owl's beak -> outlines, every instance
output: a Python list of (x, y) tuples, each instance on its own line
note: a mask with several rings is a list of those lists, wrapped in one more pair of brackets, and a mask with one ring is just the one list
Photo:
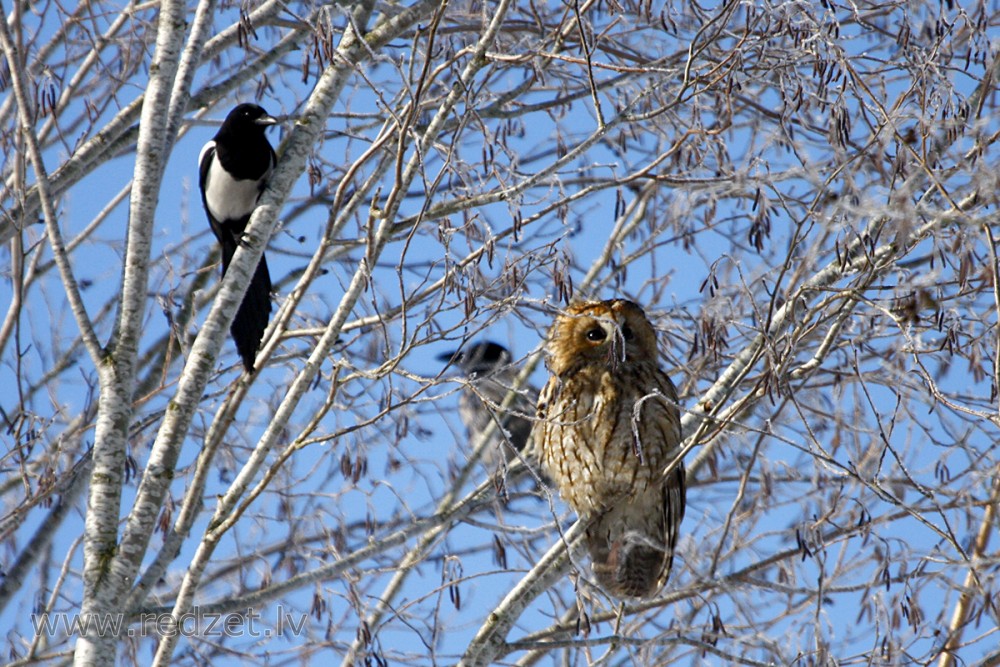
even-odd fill
[(599, 323), (606, 332), (610, 343), (608, 346), (608, 363), (611, 368), (615, 368), (620, 363), (624, 362), (626, 358), (626, 348), (622, 330), (624, 323), (616, 319), (612, 320), (603, 320)]

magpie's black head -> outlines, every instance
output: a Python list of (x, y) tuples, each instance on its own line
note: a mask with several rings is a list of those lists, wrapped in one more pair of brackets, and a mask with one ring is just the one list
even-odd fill
[(235, 107), (227, 116), (220, 130), (220, 134), (226, 133), (243, 134), (258, 133), (262, 135), (268, 126), (275, 125), (278, 121), (267, 113), (263, 108), (258, 105), (250, 103), (242, 103)]
[(494, 342), (486, 341), (470, 345), (463, 349), (457, 351), (445, 353), (438, 356), (438, 360), (453, 363), (468, 375), (488, 373), (510, 364), (512, 360), (510, 352), (504, 347)]

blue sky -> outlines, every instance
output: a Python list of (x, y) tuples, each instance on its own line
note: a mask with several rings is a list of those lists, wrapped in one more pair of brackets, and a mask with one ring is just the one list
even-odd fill
[[(886, 662), (930, 660), (967, 570), (951, 541), (968, 551), (995, 464), (995, 426), (927, 396), (924, 370), (953, 403), (971, 410), (994, 410), (990, 389), (996, 333), (984, 235), (975, 222), (992, 220), (990, 208), (975, 208), (966, 227), (943, 225), (870, 282), (858, 270), (831, 287), (864, 289), (816, 373), (799, 379), (787, 373), (817, 353), (843, 302), (835, 291), (796, 291), (882, 217), (890, 221), (870, 249), (911, 234), (945, 206), (935, 190), (898, 194), (905, 177), (893, 171), (893, 156), (907, 152), (897, 133), (871, 131), (883, 109), (892, 109), (894, 127), (942, 132), (941, 111), (968, 95), (983, 75), (983, 64), (935, 55), (949, 44), (920, 32), (941, 16), (960, 27), (964, 8), (907, 7), (856, 15), (846, 6), (815, 11), (820, 32), (800, 5), (771, 6), (773, 41), (761, 26), (741, 43), (742, 8), (696, 66), (704, 88), (676, 103), (679, 54), (704, 34), (687, 6), (660, 6), (661, 17), (603, 11), (588, 17), (606, 33), (594, 75), (605, 120), (643, 92), (661, 113), (612, 128), (605, 139), (513, 200), (462, 208), (461, 202), (544, 171), (598, 126), (589, 94), (555, 104), (560, 91), (586, 82), (578, 48), (498, 117), (484, 111), (531, 72), (531, 63), (485, 69), (449, 131), (437, 138), (397, 217), (402, 221), (429, 206), (455, 200), (457, 211), (404, 230), (387, 246), (342, 338), (281, 447), (318, 414), (311, 442), (295, 453), (216, 553), (196, 603), (206, 605), (321, 567), (433, 511), (469, 454), (456, 411), (458, 384), (435, 357), (467, 340), (492, 339), (509, 346), (519, 360), (539, 348), (559, 300), (556, 277), (571, 277), (579, 297), (630, 297), (647, 307), (660, 335), (662, 358), (690, 410), (787, 298), (802, 299), (804, 326), (773, 340), (731, 399), (752, 397), (754, 406), (699, 450), (713, 453), (692, 477), (675, 571), (665, 592), (683, 599), (627, 618), (628, 631), (648, 644), (619, 648), (610, 662), (646, 661), (656, 656), (691, 664), (727, 664), (722, 657), (671, 641), (701, 641), (716, 616), (726, 627), (715, 648), (749, 660), (804, 659), (826, 642), (848, 664), (884, 641)], [(561, 503), (521, 496), (456, 523), (432, 544), (375, 634), (378, 650), (390, 660), (452, 665), (489, 612), (536, 562), (573, 518)], [(269, 73), (262, 96), (247, 82), (186, 128), (167, 162), (157, 214), (142, 351), (161, 346), (168, 319), (194, 290), (207, 297), (219, 280), (196, 186), (197, 152), (232, 105), (252, 99), (290, 120), (269, 135), (278, 147), (316, 79), (300, 80), (306, 44)], [(334, 188), (376, 138), (388, 108), (398, 114), (409, 97), (399, 79), (412, 71), (410, 33), (349, 82), (310, 161), (318, 181), (300, 177), (266, 252), (280, 305), (321, 238)], [(371, 160), (355, 172), (348, 191), (364, 190), (366, 203), (351, 214), (324, 274), (312, 282), (276, 357), (259, 373), (213, 466), (203, 516), (149, 604), (168, 603), (212, 511), (260, 436), (341, 297), (360, 258), (368, 204), (392, 188), (392, 170), (371, 188)], [(335, 579), (309, 585), (280, 598), (281, 611), (306, 614), (311, 661), (339, 662), (412, 540)], [(41, 378), (77, 336), (54, 270), (32, 285), (21, 319), (20, 359), (5, 349), (0, 382), (25, 391)], [(66, 554), (75, 550), (57, 610), (71, 612), (79, 605), (83, 498), (57, 531), (49, 557), (0, 617), (12, 648), (30, 636), (27, 613), (51, 587)], [(118, 291), (127, 206), (121, 202), (72, 255), (92, 318)], [(94, 395), (93, 363), (77, 352), (76, 368), (47, 383), (26, 402), (46, 448)], [(59, 201), (65, 236), (79, 234), (132, 177), (131, 150), (77, 184)], [(182, 641), (177, 663), (288, 663), (304, 643), (287, 634), (281, 638)], [(171, 501), (183, 497), (207, 428), (240, 370), (228, 339), (181, 455)], [(989, 178), (994, 149), (971, 165), (959, 159), (976, 138), (996, 131), (995, 99), (989, 97), (981, 120), (956, 143), (935, 175), (956, 198)], [(181, 369), (176, 359), (137, 404), (131, 456), (140, 470)], [(576, 604), (573, 577), (565, 577), (530, 607), (508, 639), (539, 631)], [(496, 53), (539, 57), (550, 46), (527, 29), (528, 13), (513, 14)], [(235, 76), (248, 55), (235, 46), (198, 74), (195, 90)], [(959, 656), (971, 664), (995, 648), (995, 616), (985, 615)], [(412, 298), (495, 236), (493, 255), (451, 275), (451, 288), (416, 302)], [(612, 229), (640, 203), (646, 207), (633, 232), (615, 245), (611, 263), (598, 263)], [(48, 508), (36, 507), (8, 542), (4, 568), (37, 528)], [(740, 44), (741, 66), (714, 80), (712, 58)], [(94, 439), (90, 429), (52, 461), (60, 472)], [(905, 19), (914, 36), (905, 48), (876, 30)], [(456, 29), (439, 37), (441, 53), (455, 53), (474, 36)], [(623, 47), (654, 49), (667, 63), (628, 75), (644, 63)], [(849, 115), (848, 146), (828, 132), (840, 108)], [(854, 74), (813, 71), (824, 55), (854, 66)], [(596, 618), (609, 602), (583, 585), (583, 607)], [(262, 52), (289, 28), (260, 27), (254, 47)], [(353, 322), (403, 305), (406, 312), (357, 329)], [(778, 92), (798, 81), (807, 86), (798, 107)], [(67, 155), (70, 139), (47, 148), (51, 170)], [(448, 88), (454, 65), (425, 92), (429, 100)], [(4, 472), (16, 479), (13, 436), (5, 449)], [(203, 306), (180, 329), (193, 336), (208, 310)], [(906, 298), (916, 299), (918, 318), (897, 317)], [(460, 602), (441, 583), (460, 572)], [(147, 640), (131, 645), (140, 665), (153, 647)], [(0, 401), (9, 415), (18, 398), (12, 389)], [(11, 282), (0, 280), (0, 303), (11, 300)], [(110, 313), (97, 326), (102, 341), (110, 334)], [(123, 513), (130, 509), (135, 482), (124, 489)], [(141, 71), (120, 95), (142, 90)], [(4, 513), (21, 501), (10, 484)], [(642, 178), (624, 180), (671, 152)], [(539, 363), (530, 382), (543, 384), (547, 373)], [(612, 624), (596, 625), (590, 637), (611, 634)], [(226, 26), (237, 14), (228, 7), (216, 19)], [(496, 561), (495, 544), (505, 547), (506, 569)], [(465, 491), (486, 476), (477, 465)], [(273, 620), (277, 601), (256, 610)], [(326, 411), (336, 363), (338, 389)], [(38, 225), (24, 233), (30, 245), (42, 231)], [(518, 235), (511, 232), (516, 215), (527, 223)], [(568, 660), (583, 664), (587, 652), (579, 648)], [(405, 348), (397, 368), (382, 365)], [(580, 289), (596, 261), (596, 281)], [(705, 348), (714, 330), (724, 343)], [(437, 191), (425, 189), (443, 171)]]

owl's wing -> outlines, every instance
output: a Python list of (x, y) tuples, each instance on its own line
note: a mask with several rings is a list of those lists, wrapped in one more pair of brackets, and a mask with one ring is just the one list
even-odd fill
[(548, 409), (557, 396), (559, 382), (556, 377), (550, 377), (539, 393), (539, 397), (536, 406), (536, 416), (540, 422), (547, 417)]
[[(671, 570), (677, 539), (686, 508), (686, 473), (682, 460), (666, 477), (663, 482), (664, 524), (664, 544), (666, 548), (666, 558), (657, 587), (665, 583)], [(664, 395), (668, 404), (666, 414), (671, 426), (666, 444), (667, 464), (677, 455), (682, 441), (682, 437), (678, 399), (675, 387), (669, 377), (661, 371), (657, 375), (660, 392)]]
[(528, 454), (537, 461), (542, 461), (542, 445), (548, 425), (547, 421), (550, 406), (557, 400), (560, 382), (553, 375), (545, 384), (539, 394), (535, 410), (536, 419), (532, 426), (528, 444)]
[(664, 528), (664, 540), (667, 556), (665, 566), (661, 574), (659, 587), (665, 583), (669, 575), (672, 565), (679, 531), (686, 509), (686, 474), (682, 461), (668, 476), (664, 484), (665, 523)]

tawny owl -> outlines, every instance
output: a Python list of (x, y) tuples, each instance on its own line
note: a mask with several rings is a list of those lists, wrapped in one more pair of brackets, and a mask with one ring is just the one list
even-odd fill
[(499, 421), (484, 456), (484, 463), (491, 468), (496, 467), (498, 454), (502, 455), (502, 460), (509, 462), (516, 458), (515, 451), (522, 451), (531, 431), (532, 424), (528, 417), (534, 412), (532, 402), (538, 391), (523, 387), (514, 397), (506, 410), (501, 411), (500, 407), (513, 385), (519, 370), (512, 362), (511, 354), (504, 346), (487, 341), (473, 344), (458, 351), (440, 355), (439, 360), (453, 362), (466, 376), (471, 383), (461, 391), (459, 402), (459, 412), (473, 446), (491, 423)]
[(685, 509), (685, 471), (680, 463), (664, 479), (662, 472), (679, 452), (681, 437), (676, 390), (667, 375), (659, 368), (656, 333), (642, 309), (631, 301), (617, 299), (574, 304), (557, 317), (549, 333), (546, 351), (550, 378), (540, 395), (532, 447), (566, 503), (589, 523), (585, 538), (596, 579), (608, 592), (620, 598), (651, 597), (663, 586), (670, 572), (678, 531)]

